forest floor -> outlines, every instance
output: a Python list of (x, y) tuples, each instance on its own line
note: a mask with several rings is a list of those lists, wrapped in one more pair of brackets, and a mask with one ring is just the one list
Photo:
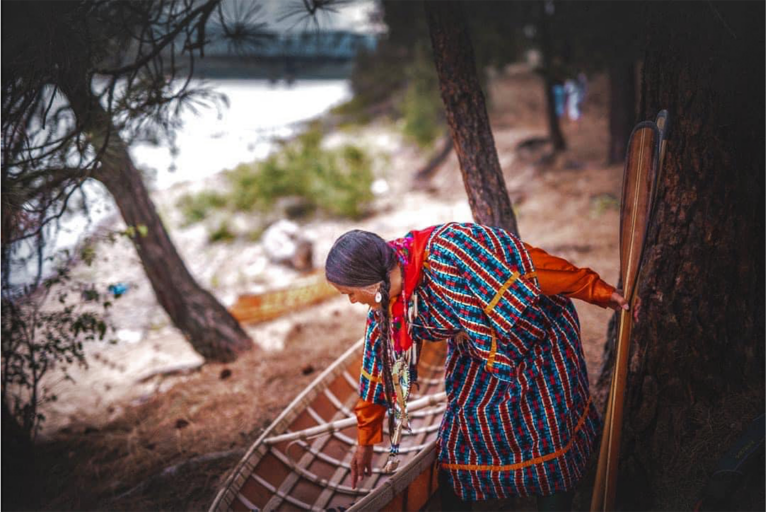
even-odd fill
[[(121, 279), (131, 285), (128, 293), (114, 304), (112, 315), (119, 341), (116, 345), (101, 344), (88, 349), (89, 369), (72, 368), (73, 383), (54, 375), (47, 381), (59, 398), (44, 409), (47, 419), (38, 442), (39, 498), (43, 510), (206, 510), (229, 471), (259, 434), (310, 381), (363, 333), (365, 308), (340, 297), (259, 325), (245, 326), (257, 346), (231, 364), (203, 364), (158, 305), (128, 241), (99, 248), (100, 262), (77, 270), (79, 277), (93, 279), (101, 285)], [(579, 266), (592, 268), (613, 285), (618, 279), (618, 211), (622, 166), (605, 166), (608, 139), (606, 79), (598, 76), (591, 82), (580, 122), (562, 122), (569, 149), (550, 161), (540, 161), (546, 150), (518, 149), (520, 141), (546, 135), (544, 94), (540, 78), (519, 65), (492, 78), (490, 112), (499, 156), (523, 239)], [(472, 220), (456, 158), (452, 154), (436, 172), (427, 190), (412, 190), (411, 178), (429, 156), (403, 141), (392, 123), (374, 122), (371, 126), (329, 134), (330, 141), (354, 139), (373, 148), (380, 162), (377, 173), (389, 182), (389, 192), (377, 199), (375, 214), (359, 222), (317, 220), (301, 227), (314, 244), (314, 265), (320, 268), (334, 238), (353, 227), (370, 230), (389, 238), (403, 235), (410, 230), (450, 221)], [(172, 238), (193, 275), (226, 305), (231, 305), (238, 294), (289, 285), (301, 274), (268, 263), (259, 244), (246, 240), (210, 245), (201, 227), (182, 227), (173, 205), (183, 192), (217, 186), (218, 176), (204, 183), (185, 184), (154, 198)], [(578, 302), (585, 352), (593, 384), (600, 372), (607, 325), (612, 312)], [(161, 374), (176, 369), (177, 375)]]

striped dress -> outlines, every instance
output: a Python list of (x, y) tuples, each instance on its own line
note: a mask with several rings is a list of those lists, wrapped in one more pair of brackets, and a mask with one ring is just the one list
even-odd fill
[[(589, 397), (587, 370), (580, 341), (578, 317), (571, 301), (563, 296), (542, 295), (531, 258), (522, 241), (503, 230), (472, 224), (451, 223), (435, 228), (427, 244), (422, 277), (413, 294), (418, 299), (418, 315), (411, 325), (414, 340), (448, 343), (445, 378), (448, 403), (440, 428), (438, 462), (447, 471), (457, 496), (471, 501), (518, 496), (545, 495), (573, 489), (581, 477), (598, 435), (600, 419)], [(381, 365), (375, 356), (378, 352), (378, 328), (372, 311), (366, 325), (366, 340), (360, 382), (360, 395), (365, 402), (387, 405), (380, 380)]]

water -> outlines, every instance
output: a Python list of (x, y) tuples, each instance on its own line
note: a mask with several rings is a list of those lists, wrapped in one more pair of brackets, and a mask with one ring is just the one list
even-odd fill
[[(215, 91), (226, 95), (230, 106), (219, 111), (214, 108), (197, 108), (197, 114), (187, 109), (182, 115), (183, 126), (176, 134), (177, 155), (172, 155), (169, 147), (159, 147), (144, 143), (131, 146), (130, 152), (135, 164), (149, 175), (148, 187), (160, 191), (183, 181), (197, 181), (239, 164), (265, 158), (275, 146), (275, 139), (294, 136), (301, 122), (314, 118), (352, 97), (348, 80), (314, 80), (298, 81), (290, 85), (262, 80), (207, 80), (207, 85)], [(47, 257), (63, 249), (71, 249), (102, 221), (118, 211), (112, 199), (101, 183), (91, 182), (84, 186), (90, 210), (90, 219), (78, 210), (62, 218), (58, 233), (46, 249)], [(21, 243), (14, 256), (17, 261), (28, 260), (14, 266), (10, 280), (13, 285), (23, 285), (33, 281), (38, 270), (33, 248), (30, 243)], [(80, 199), (76, 196), (72, 203), (76, 204)], [(50, 268), (46, 264), (44, 274)]]
[(142, 168), (154, 170), (156, 175), (153, 185), (158, 189), (163, 189), (180, 182), (190, 180), (195, 181), (241, 163), (265, 158), (272, 148), (274, 139), (289, 137), (295, 134), (296, 124), (318, 116), (334, 106), (350, 98), (351, 92), (347, 80), (316, 81), (300, 81), (291, 86), (270, 84), (267, 80), (221, 80), (207, 82), (213, 89), (226, 95), (231, 106), (224, 110), (220, 118), (215, 108), (203, 110), (196, 116), (189, 111), (183, 116), (184, 127), (177, 135), (178, 154), (174, 160), (167, 148), (138, 145), (130, 150), (135, 162)]

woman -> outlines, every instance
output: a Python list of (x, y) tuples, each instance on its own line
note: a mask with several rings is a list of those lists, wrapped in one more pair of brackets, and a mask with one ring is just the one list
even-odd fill
[(382, 423), (388, 408), (395, 412), (403, 360), (410, 365), (407, 377), (414, 379), (420, 341), (447, 341), (448, 349), (445, 380), (448, 403), (440, 428), (438, 455), (444, 509), (467, 509), (466, 502), (516, 496), (538, 496), (539, 509), (569, 509), (572, 492), (583, 472), (598, 434), (599, 417), (591, 401), (576, 312), (568, 297), (579, 298), (600, 306), (629, 309), (624, 298), (589, 269), (581, 269), (528, 245), (503, 230), (474, 224), (451, 223), (409, 233), (403, 238), (388, 243), (373, 233), (354, 230), (337, 239), (326, 260), (326, 278), (352, 302), (370, 305), (360, 381), (361, 398), (355, 409), (358, 420), (358, 446), (352, 462), (352, 486), (370, 472), (373, 445), (382, 441)]

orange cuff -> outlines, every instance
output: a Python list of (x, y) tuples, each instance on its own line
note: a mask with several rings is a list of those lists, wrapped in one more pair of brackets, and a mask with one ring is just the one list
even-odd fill
[(357, 419), (358, 444), (363, 446), (368, 445), (373, 445), (382, 442), (383, 438), (383, 423), (387, 408), (384, 406), (365, 401), (361, 398), (354, 407), (354, 411)]

